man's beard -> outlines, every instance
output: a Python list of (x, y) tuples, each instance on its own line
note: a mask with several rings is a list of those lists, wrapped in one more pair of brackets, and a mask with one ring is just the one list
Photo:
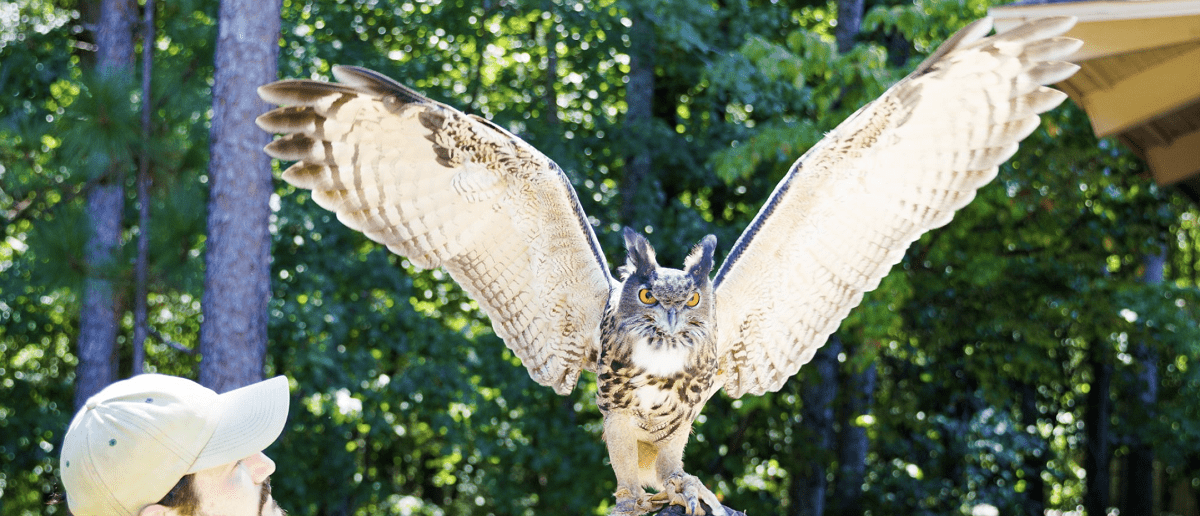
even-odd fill
[(271, 489), (270, 480), (268, 476), (263, 482), (261, 487), (259, 516), (266, 516), (264, 511), (268, 502), (272, 504), (274, 511), (272, 514), (286, 515), (286, 511), (279, 507), (275, 500), (271, 496)]

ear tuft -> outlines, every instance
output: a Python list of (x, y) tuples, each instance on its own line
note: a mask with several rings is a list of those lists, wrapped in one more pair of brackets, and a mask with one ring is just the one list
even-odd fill
[(716, 244), (716, 237), (710, 234), (703, 238), (691, 251), (684, 261), (684, 271), (698, 284), (708, 277), (713, 267), (714, 255)]
[(623, 280), (633, 274), (648, 275), (659, 266), (656, 261), (656, 254), (647, 239), (629, 227), (625, 227), (623, 232), (627, 250), (627, 263), (618, 269), (619, 276)]

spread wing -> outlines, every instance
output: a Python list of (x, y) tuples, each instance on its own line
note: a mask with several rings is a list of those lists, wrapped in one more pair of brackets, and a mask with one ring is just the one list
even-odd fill
[(1058, 36), (1074, 26), (1074, 18), (1064, 17), (1034, 21), (1005, 33), (983, 38), (991, 29), (991, 19), (981, 19), (954, 35), (914, 72), (846, 120), (797, 160), (733, 248), (714, 280), (717, 307), (718, 349), (724, 370), (724, 388), (731, 397), (777, 390), (813, 355), (846, 316), (902, 256), (911, 243), (928, 230), (942, 226), (997, 174), (998, 167), (1039, 124), (1039, 114), (1058, 105), (1067, 96), (1046, 86), (1070, 77), (1079, 67), (1059, 61), (1079, 48), (1080, 41)]
[(298, 161), (283, 173), (283, 180), (310, 191), (317, 204), (336, 213), (340, 221), (424, 268), (443, 267), (487, 313), (495, 331), (522, 361), (533, 379), (565, 395), (573, 389), (581, 369), (594, 370), (599, 348), (599, 323), (614, 280), (571, 184), (558, 166), (530, 145), (488, 121), (431, 100), (374, 71), (353, 67), (334, 67), (339, 84), (307, 80), (283, 80), (259, 88), (261, 98), (283, 106), (256, 119), (262, 129), (286, 135), (264, 148), (274, 158)]

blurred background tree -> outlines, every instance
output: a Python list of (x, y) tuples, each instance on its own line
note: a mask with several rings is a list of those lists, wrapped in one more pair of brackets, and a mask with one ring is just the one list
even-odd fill
[(261, 380), (267, 347), (270, 288), (270, 199), (274, 193), (271, 158), (264, 158), (259, 148), (272, 140), (254, 125), (255, 117), (269, 107), (256, 95), (257, 87), (275, 79), (279, 52), (280, 0), (220, 0), (212, 89), (212, 103), (208, 176), (209, 194), (205, 255), (204, 293), (201, 304), (203, 314), (198, 351), (201, 356), (199, 382), (221, 393)]
[[(1200, 475), (1196, 292), (1200, 210), (1148, 180), (1140, 162), (1111, 140), (1095, 140), (1084, 114), (1070, 103), (1045, 116), (1042, 126), (953, 223), (922, 238), (838, 331), (839, 342), (776, 394), (731, 401), (719, 395), (705, 409), (684, 460), (727, 504), (752, 514), (965, 514), (986, 503), (1006, 514), (1135, 508), (1130, 486), (1149, 484), (1157, 512), (1193, 506)], [(955, 29), (987, 13), (988, 0), (851, 2), (650, 0), (282, 1), (279, 76), (327, 78), (333, 63), (374, 68), (450, 105), (488, 117), (539, 147), (567, 171), (613, 264), (621, 259), (620, 225), (633, 225), (664, 249), (683, 249), (709, 232), (718, 235), (722, 257), (795, 158), (843, 119), (904, 75)], [(86, 258), (97, 172), (123, 162), (116, 186), (124, 201), (113, 263), (102, 271), (112, 286), (117, 378), (134, 372), (134, 238), (148, 235), (147, 320), (158, 336), (147, 340), (144, 369), (198, 378), (206, 235), (215, 50), (219, 14), (217, 1), (155, 2), (151, 101), (135, 86), (136, 62), (127, 83), (103, 81), (89, 73), (103, 49), (94, 31), (103, 6), (76, 0), (0, 2), (0, 418), (0, 514), (56, 514), (64, 509), (44, 503), (58, 489), (57, 452), (84, 372), (80, 340), (88, 281), (98, 271)], [(565, 398), (533, 383), (470, 299), (439, 271), (420, 271), (337, 222), (306, 195), (276, 180), (268, 203), (271, 250), (265, 374), (292, 378), (293, 407), (288, 431), (268, 452), (278, 462), (275, 495), (292, 514), (605, 514), (616, 484), (605, 461), (592, 377)], [(136, 217), (133, 157), (143, 146), (136, 113), (151, 110), (149, 222)], [(1137, 464), (1152, 455), (1150, 479)], [(134, 33), (134, 54), (146, 43)]]

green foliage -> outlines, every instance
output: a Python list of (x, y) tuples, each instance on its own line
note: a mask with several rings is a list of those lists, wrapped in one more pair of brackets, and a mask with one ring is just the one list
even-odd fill
[(987, 16), (987, 10), (994, 4), (987, 0), (970, 0), (956, 1), (934, 0), (917, 0), (911, 3), (876, 5), (868, 10), (862, 20), (862, 31), (869, 32), (898, 33), (918, 54), (927, 55), (957, 30), (972, 21)]
[[(68, 109), (61, 122), (65, 129), (60, 138), (46, 139), (48, 151), (60, 153), (60, 158), (74, 165), (74, 173), (82, 173), (86, 180), (103, 183), (118, 182), (123, 178), (106, 176), (113, 170), (119, 170), (134, 162), (134, 153), (141, 138), (139, 114), (131, 96), (133, 89), (133, 78), (122, 74), (109, 75), (87, 72), (79, 83), (67, 84), (51, 90), (62, 92), (52, 101)], [(60, 140), (63, 148), (58, 150)]]
[[(838, 330), (848, 347), (843, 371), (877, 367), (878, 385), (872, 410), (853, 419), (870, 437), (864, 504), (869, 513), (962, 514), (980, 502), (1018, 513), (1033, 486), (1045, 483), (1049, 508), (1072, 509), (1080, 502), (1083, 406), (1092, 381), (1089, 358), (1105, 357), (1116, 367), (1114, 432), (1154, 443), (1170, 480), (1195, 479), (1200, 429), (1196, 356), (1200, 215), (1193, 206), (1153, 187), (1139, 163), (1113, 141), (1096, 141), (1082, 111), (1069, 105), (1052, 112), (1000, 174), (952, 223), (922, 238)], [(328, 79), (332, 64), (356, 64), (380, 70), (443, 102), (487, 116), (543, 150), (566, 170), (613, 264), (623, 260), (619, 224), (630, 222), (650, 232), (667, 265), (708, 232), (727, 250), (798, 155), (906, 73), (956, 29), (987, 12), (987, 0), (870, 4), (857, 45), (843, 54), (833, 42), (836, 5), (830, 2), (608, 0), (600, 1), (284, 1), (280, 75)], [(273, 277), (267, 374), (288, 374), (294, 395), (289, 428), (268, 453), (276, 460), (275, 495), (292, 514), (605, 514), (615, 485), (601, 441), (594, 380), (586, 377), (568, 398), (535, 384), (494, 334), (478, 307), (441, 271), (420, 271), (337, 222), (306, 195), (281, 183), (273, 206)], [(144, 99), (133, 85), (91, 78), (82, 2), (39, 1), (0, 4), (0, 382), (7, 396), (0, 400), (0, 513), (57, 513), (42, 503), (56, 489), (56, 451), (71, 412), (86, 186), (113, 163), (124, 163), (127, 182), (142, 144), (136, 119)], [(130, 201), (126, 237), (151, 231), (151, 326), (185, 346), (194, 347), (199, 326), (211, 75), (216, 2), (159, 2), (150, 159), (154, 177), (151, 227), (137, 228)], [(834, 465), (837, 454), (817, 447), (802, 416), (802, 388), (816, 380), (806, 368), (779, 392), (760, 397), (714, 398), (698, 421), (685, 463), (733, 506), (762, 515), (802, 506), (790, 490), (813, 457)], [(633, 130), (625, 124), (632, 19), (646, 20), (654, 32), (654, 116)], [(635, 192), (635, 221), (620, 219), (626, 156), (649, 151), (654, 171)], [(155, 341), (148, 352), (149, 369), (194, 377), (198, 358)], [(1159, 402), (1150, 407), (1120, 395), (1136, 384), (1148, 349), (1159, 365)], [(1166, 282), (1142, 282), (1143, 260), (1166, 251)], [(114, 275), (127, 293), (131, 245)], [(132, 320), (124, 321), (121, 354), (127, 374)]]
[(719, 177), (728, 183), (739, 182), (770, 169), (789, 165), (798, 157), (799, 151), (810, 147), (855, 110), (877, 97), (900, 76), (886, 65), (887, 51), (879, 44), (861, 44), (844, 54), (839, 54), (833, 39), (826, 9), (807, 9), (801, 13), (800, 25), (787, 34), (783, 41), (772, 41), (765, 36), (753, 35), (735, 52), (718, 65), (711, 75), (715, 87), (729, 90), (734, 98), (747, 99), (745, 104), (727, 106), (728, 116), (750, 129), (756, 129), (745, 142), (734, 141), (734, 145), (714, 154), (711, 164)]
[[(103, 181), (122, 182), (132, 194), (132, 179), (142, 142), (139, 118), (142, 99), (132, 79), (140, 74), (102, 78), (86, 70), (91, 46), (75, 2), (32, 1), (0, 4), (0, 85), (0, 230), (0, 383), (5, 394), (0, 404), (0, 514), (57, 514), (64, 508), (44, 505), (61, 489), (57, 481), (57, 451), (71, 414), (83, 251), (88, 229), (83, 202), (90, 186)], [(128, 243), (139, 230), (151, 231), (150, 318), (156, 331), (185, 346), (194, 347), (199, 326), (200, 264), (196, 262), (203, 239), (205, 194), (202, 176), (207, 160), (206, 112), (210, 103), (205, 84), (211, 71), (211, 25), (196, 27), (194, 5), (171, 1), (171, 7), (190, 7), (188, 19), (170, 18), (160, 22), (159, 51), (177, 60), (159, 58), (155, 79), (156, 122), (149, 145), (153, 179), (151, 228), (127, 228)], [(147, 370), (193, 376), (196, 358), (155, 340), (149, 345)], [(133, 246), (127, 245), (116, 269), (106, 272), (125, 292), (124, 306), (130, 306)], [(132, 315), (125, 317), (121, 351), (122, 375), (129, 375)], [(127, 201), (127, 221), (136, 220), (136, 203)], [(186, 49), (207, 47), (208, 53), (193, 54)]]

